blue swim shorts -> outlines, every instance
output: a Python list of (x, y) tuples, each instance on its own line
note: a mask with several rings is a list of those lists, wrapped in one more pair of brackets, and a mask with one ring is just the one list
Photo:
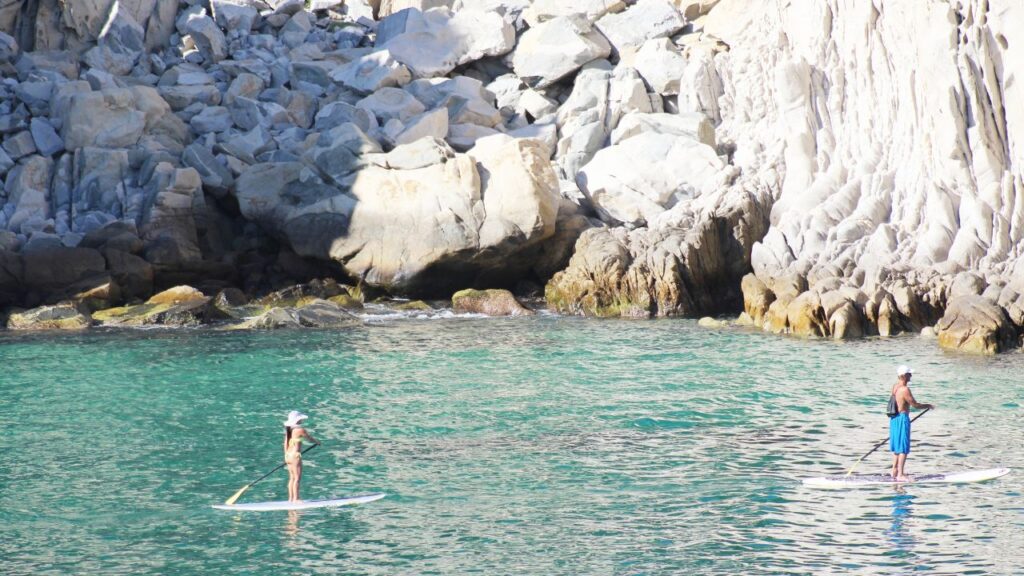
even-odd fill
[(908, 413), (902, 412), (896, 416), (890, 419), (890, 436), (889, 441), (890, 447), (890, 451), (896, 454), (909, 454), (910, 450), (911, 428), (910, 418)]

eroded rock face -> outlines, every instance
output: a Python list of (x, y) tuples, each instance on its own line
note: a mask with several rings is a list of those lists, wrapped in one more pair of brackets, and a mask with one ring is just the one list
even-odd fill
[(747, 268), (751, 247), (768, 226), (767, 216), (770, 194), (765, 190), (706, 196), (691, 205), (681, 205), (661, 217), (649, 227), (628, 231), (624, 228), (596, 228), (584, 232), (577, 243), (575, 252), (566, 270), (555, 275), (547, 285), (545, 293), (549, 306), (562, 312), (596, 316), (648, 317), (653, 316), (695, 316), (733, 309), (740, 303), (739, 283)]

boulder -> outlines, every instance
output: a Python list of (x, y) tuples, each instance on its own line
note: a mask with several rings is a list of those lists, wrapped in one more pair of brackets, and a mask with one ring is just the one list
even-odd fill
[(374, 165), (365, 167), (345, 191), (317, 185), (314, 175), (300, 165), (258, 165), (243, 174), (236, 187), (240, 209), (247, 218), (261, 222), (267, 229), (283, 238), (298, 255), (338, 261), (351, 277), (362, 279), (368, 286), (381, 287), (398, 292), (435, 293), (470, 283), (470, 279), (486, 273), (516, 274), (529, 267), (529, 251), (554, 234), (558, 202), (558, 184), (549, 162), (535, 142), (515, 140), (493, 154), (459, 155), (437, 164), (409, 170), (389, 169)]
[(452, 303), (453, 311), (457, 313), (473, 313), (491, 316), (510, 316), (533, 315), (533, 311), (526, 308), (519, 303), (510, 291), (502, 289), (489, 289), (485, 290), (466, 289), (456, 292), (452, 297)]
[(500, 56), (510, 51), (515, 45), (514, 27), (497, 13), (483, 10), (463, 9), (453, 13), (445, 7), (422, 12), (411, 7), (385, 18), (379, 23), (376, 48), (386, 48), (397, 61), (403, 64), (419, 79), (446, 75), (457, 67), (487, 57)]
[(167, 162), (157, 166), (155, 174), (150, 183), (151, 189), (155, 191), (152, 202), (144, 212), (140, 232), (145, 245), (145, 257), (150, 263), (167, 266), (202, 260), (196, 223), (205, 207), (202, 189), (202, 181), (198, 172), (191, 168), (176, 169)]
[(386, 48), (365, 55), (355, 59), (331, 72), (329, 77), (334, 81), (359, 94), (369, 94), (385, 87), (401, 86), (406, 84), (412, 79), (409, 70), (401, 63), (392, 57), (391, 53)]
[(512, 66), (515, 74), (531, 87), (544, 88), (571, 74), (588, 62), (608, 56), (610, 52), (608, 41), (584, 19), (564, 16), (551, 19), (527, 30), (520, 38), (512, 57)]
[(91, 323), (91, 318), (81, 312), (72, 304), (58, 304), (56, 305), (39, 307), (22, 312), (14, 312), (8, 317), (7, 326), (8, 330), (78, 330), (88, 328)]
[(816, 292), (807, 291), (792, 299), (787, 306), (786, 310), (788, 331), (792, 335), (804, 337), (824, 337), (829, 335), (828, 328), (828, 321), (821, 303), (820, 297)]
[(682, 137), (688, 137), (713, 148), (716, 146), (714, 127), (706, 116), (700, 113), (681, 113), (677, 114), (632, 112), (622, 116), (615, 128), (611, 133), (611, 144), (617, 144), (631, 137), (651, 132)]
[(234, 31), (246, 35), (251, 31), (259, 16), (258, 10), (244, 0), (211, 0), (210, 5), (214, 19), (221, 28), (230, 32)]
[(372, 112), (380, 124), (385, 124), (388, 120), (397, 119), (404, 123), (414, 116), (426, 111), (425, 106), (407, 91), (391, 87), (384, 87), (357, 102), (354, 106)]
[(207, 300), (203, 293), (196, 289), (189, 286), (182, 285), (173, 287), (154, 295), (146, 301), (146, 304), (155, 305), (174, 305), (186, 303), (198, 302)]
[(141, 56), (147, 51), (144, 42), (145, 32), (121, 2), (113, 2), (106, 21), (97, 40), (97, 46), (87, 51), (82, 60), (93, 68), (98, 68), (115, 75), (128, 75)]
[(362, 325), (362, 321), (337, 303), (316, 298), (312, 298), (302, 302), (300, 306), (292, 308), (275, 307), (232, 328), (236, 329), (271, 329), (294, 328), (349, 328)]
[(596, 21), (595, 26), (608, 40), (618, 54), (637, 49), (650, 39), (668, 37), (681, 30), (686, 23), (685, 19), (669, 0), (640, 0), (622, 12), (607, 14)]
[(151, 137), (170, 147), (183, 146), (188, 143), (189, 137), (188, 129), (180, 119), (173, 115), (167, 103), (155, 89), (145, 86), (137, 86), (132, 88), (120, 88), (93, 92), (77, 93), (71, 97), (62, 127), (62, 136), (66, 148), (71, 151), (85, 146), (107, 148), (128, 148), (138, 144), (144, 135)]
[(687, 61), (680, 51), (669, 38), (656, 38), (647, 41), (638, 49), (633, 59), (632, 64), (648, 84), (654, 92), (663, 95), (675, 95), (679, 93), (680, 87), (680, 81), (686, 69)]
[(447, 136), (449, 129), (448, 109), (444, 108), (439, 108), (413, 117), (404, 125), (393, 120), (391, 125), (399, 127), (390, 135), (389, 126), (385, 126), (385, 131), (394, 146), (399, 146), (415, 142), (421, 139), (442, 139)]
[[(770, 191), (722, 191), (713, 198), (703, 199), (701, 207), (678, 207), (648, 227), (630, 231), (624, 228), (592, 228), (582, 233), (566, 269), (554, 275), (544, 289), (549, 306), (561, 312), (593, 316), (622, 316), (626, 317), (679, 316), (697, 317), (709, 314), (721, 314), (741, 306), (740, 279), (748, 272), (752, 246), (768, 229), (768, 207), (771, 201)], [(768, 318), (776, 308), (780, 312), (782, 329), (786, 328), (786, 302), (777, 301), (769, 305)]]
[(47, 294), (56, 293), (70, 286), (87, 279), (102, 275), (106, 268), (105, 258), (96, 250), (87, 248), (62, 248), (49, 248), (23, 253), (22, 258), (24, 265), (24, 284), (26, 291), (33, 291), (39, 294)]
[(977, 354), (993, 354), (1008, 350), (1019, 345), (1017, 333), (1005, 310), (996, 304), (979, 296), (973, 295), (962, 295), (949, 301), (944, 315), (937, 325), (939, 347), (949, 350)]
[(761, 326), (770, 305), (775, 299), (774, 293), (759, 279), (753, 274), (747, 274), (742, 278), (741, 285), (744, 302), (744, 311), (752, 321), (755, 326)]
[(153, 266), (143, 259), (131, 253), (114, 248), (107, 248), (103, 251), (107, 262), (107, 267), (111, 276), (120, 287), (123, 298), (128, 301), (147, 298), (152, 294), (153, 288), (154, 273)]
[(679, 137), (671, 134), (643, 133), (597, 152), (591, 161), (581, 168), (576, 178), (576, 182), (592, 203), (603, 220), (613, 224), (623, 223), (632, 226), (642, 226), (672, 206), (729, 184), (722, 172), (725, 165), (712, 148), (689, 137)]
[(35, 146), (39, 153), (44, 156), (51, 157), (63, 151), (64, 151), (64, 143), (50, 122), (43, 118), (33, 118), (30, 123), (30, 130)]
[(149, 326), (153, 325), (166, 326), (191, 327), (200, 326), (225, 317), (223, 313), (212, 306), (212, 299), (207, 297), (197, 300), (189, 300), (178, 304), (164, 303), (155, 304), (149, 303), (102, 310), (93, 313), (93, 320), (104, 326)]
[(416, 80), (407, 86), (406, 90), (423, 103), (428, 110), (440, 107), (447, 108), (451, 123), (462, 123), (475, 124), (487, 127), (494, 127), (502, 122), (501, 114), (494, 105), (494, 98), (479, 80), (465, 76), (458, 76), (454, 78), (437, 78)]
[(580, 17), (589, 23), (593, 23), (606, 14), (619, 12), (627, 6), (623, 0), (534, 0), (522, 14), (523, 18), (532, 28), (540, 23), (560, 17)]
[(206, 15), (189, 17), (185, 26), (186, 33), (190, 36), (205, 60), (211, 63), (219, 62), (227, 57), (227, 41), (223, 33), (212, 19)]

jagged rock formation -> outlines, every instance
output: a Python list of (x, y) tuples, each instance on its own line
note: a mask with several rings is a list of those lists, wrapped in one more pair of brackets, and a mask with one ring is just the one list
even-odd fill
[[(759, 284), (746, 281), (747, 314), (754, 323), (770, 330), (833, 337), (918, 331), (937, 322), (967, 276), (975, 280), (968, 290), (1000, 308), (999, 300), (1015, 301), (1021, 291), (1024, 208), (1020, 138), (1024, 127), (1024, 109), (1014, 103), (1023, 95), (1014, 80), (1022, 72), (1015, 35), (1024, 19), (1024, 10), (1015, 2), (975, 1), (885, 3), (804, 2), (756, 4), (721, 2), (706, 19), (705, 28), (731, 47), (712, 61), (705, 73), (720, 80), (723, 95), (716, 104), (723, 120), (767, 114), (778, 130), (748, 132), (758, 146), (785, 145), (781, 193), (771, 212), (771, 230), (753, 249), (751, 263)], [(999, 338), (991, 351), (1015, 344), (1016, 338)], [(745, 91), (754, 79), (764, 79), (765, 90)], [(801, 277), (799, 293), (793, 294), (792, 276)], [(940, 344), (956, 347), (957, 338), (940, 338)], [(958, 323), (942, 321), (939, 333)], [(776, 300), (765, 310), (765, 293)]]
[[(989, 351), (1015, 346), (1024, 317), (1022, 133), (1019, 38), (1024, 10), (1011, 0), (913, 0), (897, 3), (825, 1), (553, 0), (314, 0), (104, 1), (54, 3), (14, 0), (0, 8), (0, 179), (0, 298), (29, 306), (90, 294), (90, 302), (145, 300), (155, 289), (198, 282), (208, 296), (232, 284), (252, 293), (319, 276), (336, 276), (397, 293), (448, 295), (458, 288), (545, 282), (549, 304), (562, 311), (594, 315), (691, 316), (743, 308), (745, 321), (775, 332), (836, 338), (935, 330), (942, 346)], [(292, 322), (276, 312), (267, 325)]]

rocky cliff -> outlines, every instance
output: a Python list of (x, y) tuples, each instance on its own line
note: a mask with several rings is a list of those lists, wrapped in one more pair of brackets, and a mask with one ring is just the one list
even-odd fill
[(936, 329), (944, 345), (990, 351), (1013, 346), (1024, 321), (1020, 136), (1024, 114), (1015, 76), (1024, 9), (1009, 0), (876, 2), (820, 0), (754, 2), (749, 0), (253, 0), (48, 1), (8, 0), (0, 9), (0, 131), (4, 139), (0, 157), (0, 297), (23, 306), (55, 301), (95, 283), (117, 283), (121, 300), (144, 299), (157, 289), (187, 281), (214, 289), (236, 284), (252, 294), (324, 275), (400, 294), (448, 295), (460, 288), (546, 284), (546, 300), (558, 311), (595, 315), (688, 316), (745, 309), (744, 320), (768, 330), (837, 338)]

